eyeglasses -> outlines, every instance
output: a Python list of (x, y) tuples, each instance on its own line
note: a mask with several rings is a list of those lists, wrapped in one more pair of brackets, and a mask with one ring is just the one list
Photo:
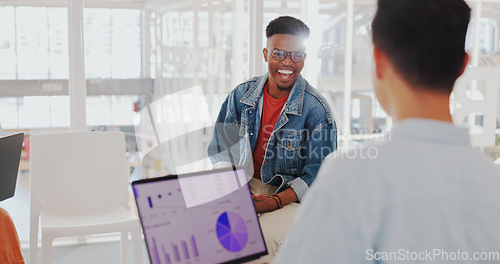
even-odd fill
[[(286, 59), (287, 55), (289, 54), (292, 61), (296, 63), (299, 63), (304, 61), (306, 56), (306, 53), (302, 51), (289, 52), (277, 49), (273, 49), (271, 52), (271, 54), (272, 58), (278, 61), (282, 61)], [(267, 49), (268, 51), (270, 50), (268, 49)]]

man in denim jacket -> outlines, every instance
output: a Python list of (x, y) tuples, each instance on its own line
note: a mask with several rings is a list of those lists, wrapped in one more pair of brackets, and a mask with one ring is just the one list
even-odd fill
[(325, 98), (300, 75), (306, 57), (304, 41), (309, 35), (309, 28), (301, 21), (293, 17), (285, 16), (272, 20), (266, 28), (267, 47), (263, 49), (264, 60), (268, 63), (268, 73), (262, 76), (255, 77), (237, 86), (227, 97), (220, 110), (212, 139), (208, 148), (208, 154), (215, 167), (239, 165), (245, 168), (257, 211), (260, 215), (260, 220), (269, 253), (274, 254), (286, 234), (297, 207), (297, 201), (301, 200), (314, 180), (323, 159), (337, 148), (337, 139), (336, 126)]

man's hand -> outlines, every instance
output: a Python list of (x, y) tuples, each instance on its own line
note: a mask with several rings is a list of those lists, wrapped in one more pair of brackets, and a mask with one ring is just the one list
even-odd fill
[(274, 199), (261, 194), (257, 195), (252, 195), (252, 196), (257, 213), (261, 213), (270, 212), (275, 210), (279, 207), (277, 203)]

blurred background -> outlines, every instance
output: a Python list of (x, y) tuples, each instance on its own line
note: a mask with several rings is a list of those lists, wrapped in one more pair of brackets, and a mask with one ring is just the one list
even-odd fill
[[(374, 0), (131, 0), (0, 0), (0, 134), (5, 135), (18, 132), (26, 133), (20, 169), (19, 186), (26, 188), (17, 192), (15, 197), (2, 203), (19, 208), (29, 208), (29, 137), (34, 134), (86, 130), (119, 130), (125, 133), (132, 180), (194, 170), (210, 168), (205, 152), (221, 104), (225, 97), (237, 84), (268, 71), (261, 53), (266, 41), (264, 30), (270, 20), (282, 15), (290, 15), (302, 19), (311, 30), (303, 76), (327, 98), (338, 126), (340, 148), (346, 148), (367, 140), (379, 140), (382, 132), (391, 128), (392, 122), (375, 98), (372, 82), (372, 49), (370, 24), (377, 5)], [(467, 38), (467, 50), (471, 56), (470, 67), (497, 67), (500, 63), (500, 0), (467, 1), (474, 11)], [(485, 99), (485, 82), (475, 82), (468, 89), (468, 94), (478, 100)], [(465, 124), (472, 129), (483, 129), (484, 113), (470, 114)], [(493, 159), (498, 157), (497, 140), (487, 146), (478, 146)], [(16, 222), (29, 220), (28, 210), (12, 214)], [(27, 223), (18, 229), (22, 241), (28, 237)], [(498, 124), (495, 110), (495, 135)]]

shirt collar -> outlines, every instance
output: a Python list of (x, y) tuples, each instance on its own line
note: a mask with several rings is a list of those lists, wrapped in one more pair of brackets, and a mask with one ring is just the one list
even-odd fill
[[(302, 114), (304, 94), (305, 90), (305, 81), (300, 74), (291, 90), (284, 108), (284, 113), (294, 114), (299, 116)], [(265, 84), (269, 76), (269, 72), (259, 77), (253, 86), (249, 89), (241, 99), (240, 102), (246, 104), (250, 106), (256, 107), (259, 101), (263, 94), (263, 89)]]
[(391, 133), (391, 139), (401, 139), (410, 138), (438, 142), (442, 144), (451, 144), (470, 145), (470, 141), (468, 131), (466, 128), (460, 128), (453, 125), (452, 123), (430, 119), (411, 118), (405, 119), (395, 124), (394, 128)]

